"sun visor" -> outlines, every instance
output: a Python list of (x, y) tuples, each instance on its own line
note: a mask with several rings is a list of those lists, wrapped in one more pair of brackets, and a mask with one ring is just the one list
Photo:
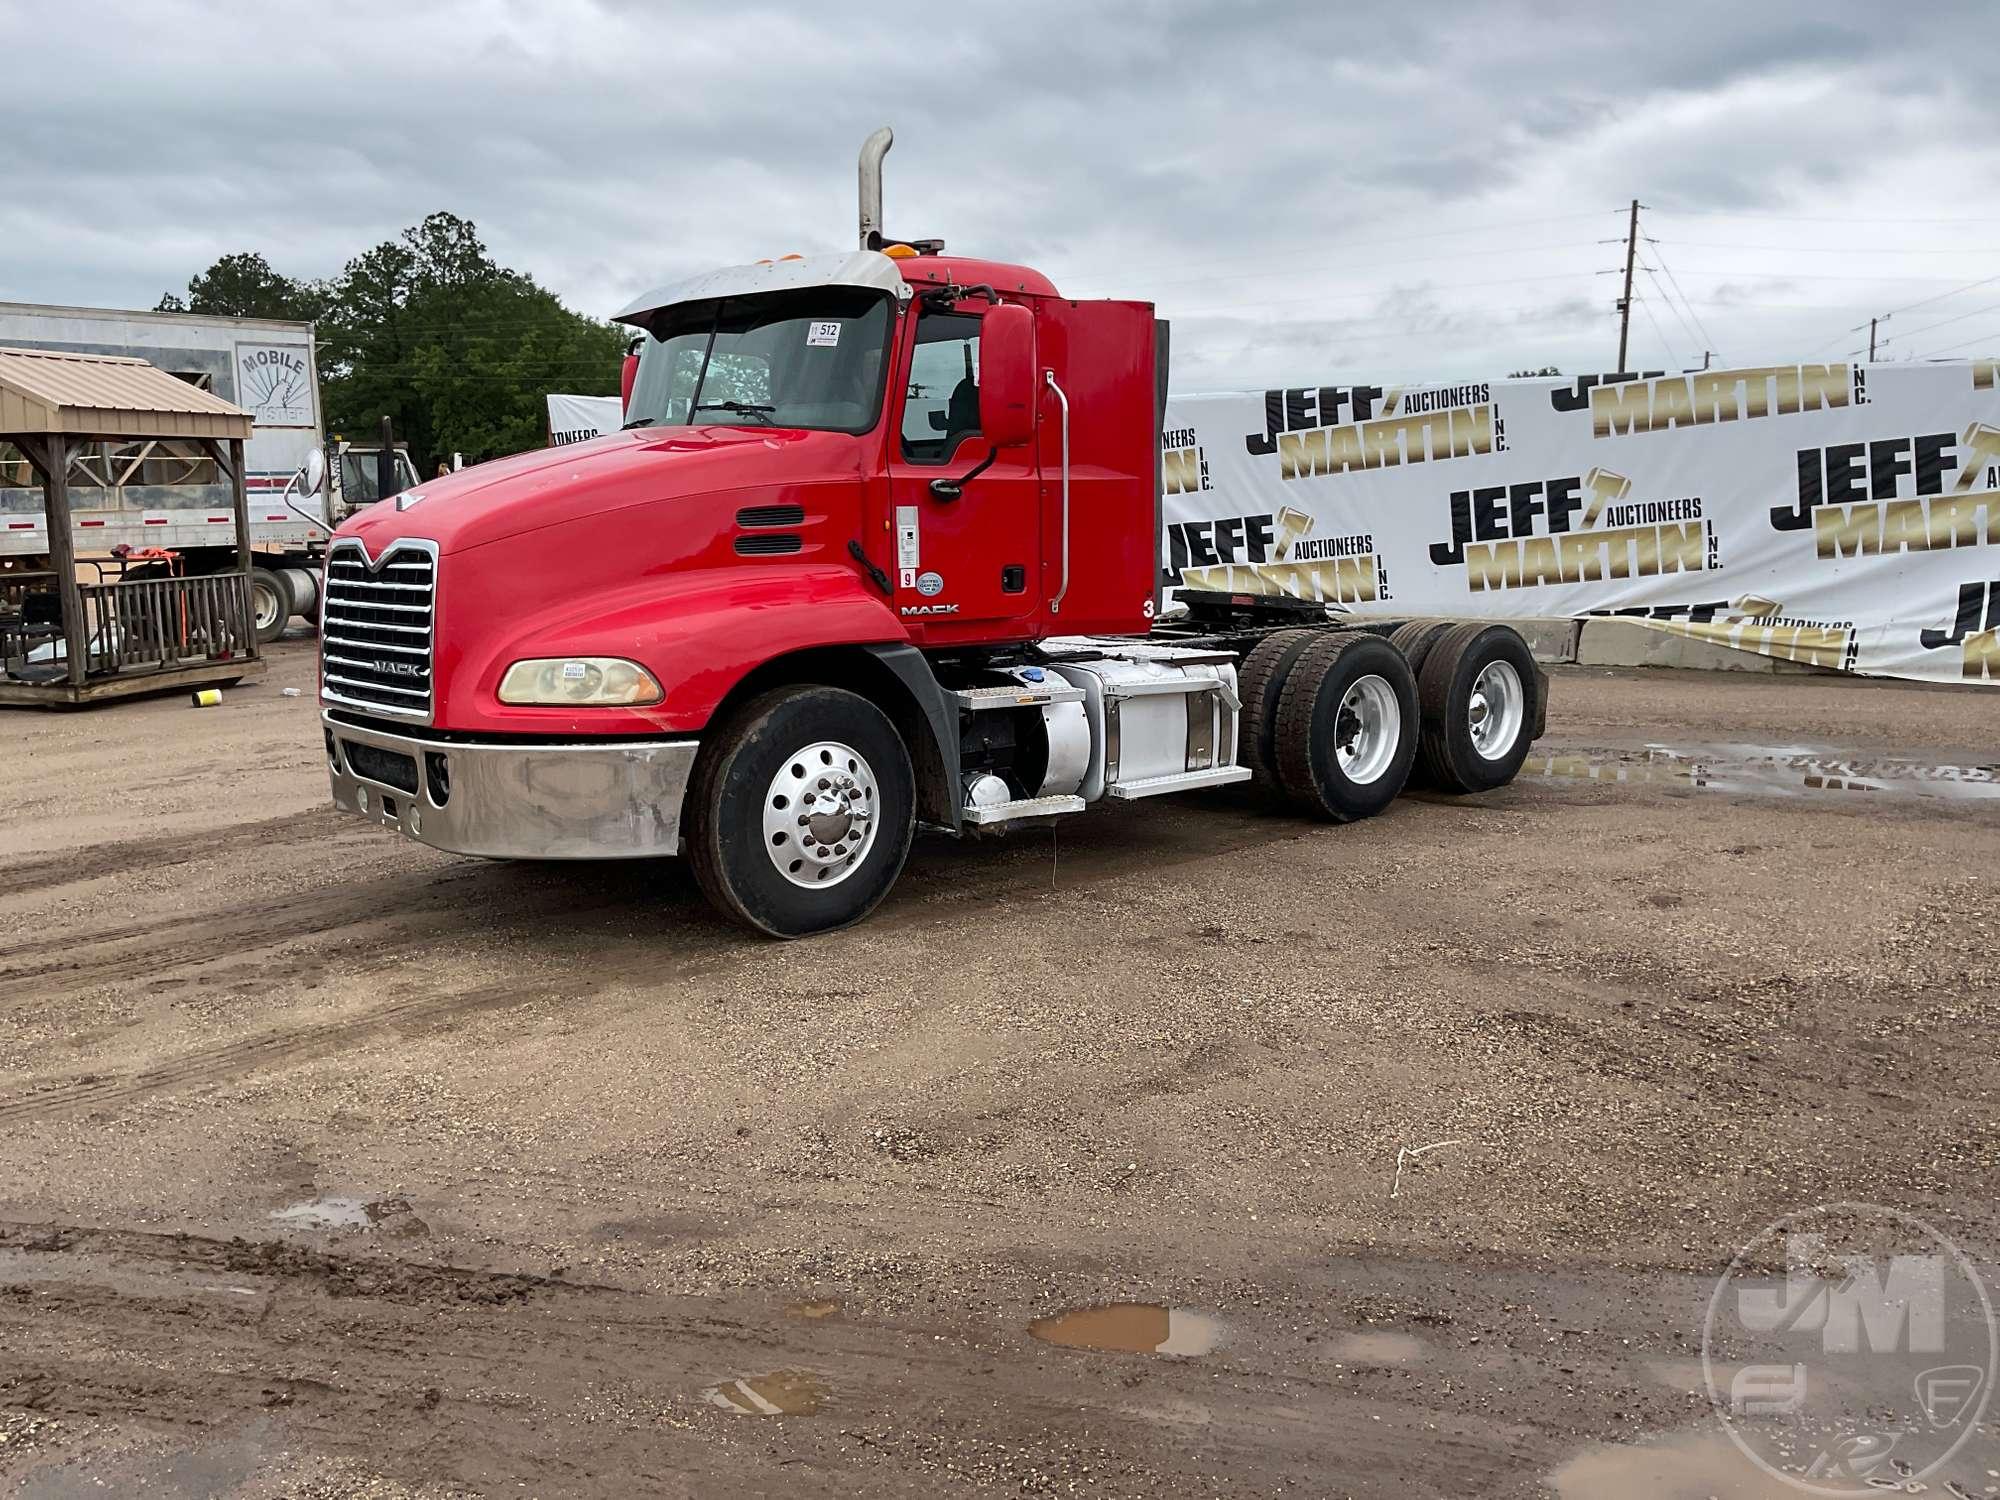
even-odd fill
[(791, 258), (723, 268), (659, 288), (640, 297), (614, 316), (614, 321), (649, 330), (659, 314), (678, 305), (717, 299), (824, 286), (843, 286), (883, 291), (900, 298), (909, 295), (908, 286), (893, 259), (877, 251), (860, 251), (841, 254)]

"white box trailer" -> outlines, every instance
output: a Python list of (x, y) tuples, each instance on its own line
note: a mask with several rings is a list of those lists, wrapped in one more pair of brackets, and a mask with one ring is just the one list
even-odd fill
[[(332, 523), (375, 496), (374, 450), (338, 446), (328, 453), (331, 482), (322, 496), (298, 496), (290, 486), (310, 452), (325, 445), (313, 326), (309, 323), (209, 315), (0, 303), (0, 346), (138, 357), (251, 413), (254, 424), (246, 455), (251, 541), (259, 556), (252, 591), (261, 639), (274, 639), (292, 613), (313, 617), (322, 556)], [(229, 485), (209, 459), (191, 444), (154, 441), (89, 444), (73, 458), (69, 475), (75, 548), (80, 559), (157, 548), (178, 554), (172, 569), (194, 575), (235, 566), (235, 537)], [(50, 546), (40, 490), (23, 456), (0, 445), (0, 580), (9, 566), (42, 565)], [(398, 455), (405, 486), (416, 483), (406, 455)], [(133, 566), (164, 570), (170, 565), (142, 560)]]

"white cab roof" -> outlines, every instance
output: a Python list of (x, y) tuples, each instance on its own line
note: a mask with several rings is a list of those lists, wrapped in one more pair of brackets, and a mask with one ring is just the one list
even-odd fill
[(849, 286), (886, 292), (900, 297), (908, 294), (907, 284), (892, 259), (877, 251), (861, 251), (772, 261), (723, 268), (653, 290), (638, 298), (614, 316), (614, 321), (645, 327), (659, 311), (678, 305), (721, 298), (823, 286)]

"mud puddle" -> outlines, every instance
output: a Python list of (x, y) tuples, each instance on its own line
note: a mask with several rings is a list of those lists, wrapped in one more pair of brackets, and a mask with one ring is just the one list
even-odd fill
[(324, 1229), (367, 1228), (371, 1222), (365, 1201), (357, 1197), (323, 1197), (291, 1205), (273, 1212), (269, 1216), (274, 1223), (293, 1228)]
[(1868, 793), (1892, 797), (1965, 801), (2000, 800), (2000, 765), (1939, 762), (1916, 757), (1804, 747), (1739, 744), (1673, 745), (1650, 743), (1638, 747), (1572, 750), (1532, 754), (1523, 768), (1525, 774), (1547, 777), (1683, 786), (1716, 792), (1787, 796), (1832, 792)]
[(1889, 1460), (1835, 1477), (1808, 1475), (1805, 1464), (1759, 1460), (1736, 1444), (1718, 1422), (1639, 1443), (1591, 1445), (1555, 1470), (1546, 1481), (1560, 1500), (1606, 1500), (1610, 1497), (1649, 1496), (1713, 1500), (1795, 1500), (1803, 1494), (1929, 1493), (1943, 1500), (1985, 1500), (2000, 1493), (2000, 1488), (1971, 1458), (1954, 1461), (1945, 1472), (1930, 1471), (1926, 1479), (1914, 1479), (1910, 1464)]
[(358, 1196), (327, 1195), (292, 1204), (272, 1212), (268, 1216), (272, 1222), (286, 1228), (318, 1230), (380, 1230), (391, 1234), (410, 1236), (428, 1234), (428, 1226), (414, 1214), (408, 1201), (400, 1196), (369, 1200)]
[(1724, 1431), (1717, 1427), (1674, 1434), (1650, 1443), (1595, 1445), (1574, 1457), (1549, 1476), (1549, 1484), (1561, 1500), (1603, 1500), (1615, 1496), (1704, 1497), (1708, 1500), (1794, 1500), (1803, 1492), (1798, 1484), (1757, 1464), (1734, 1445)]
[(1425, 1348), (1420, 1340), (1410, 1335), (1390, 1332), (1364, 1332), (1343, 1336), (1332, 1345), (1332, 1353), (1335, 1360), (1360, 1365), (1388, 1365), (1412, 1363), (1424, 1358)]
[(1029, 1333), (1038, 1340), (1063, 1346), (1114, 1352), (1144, 1353), (1183, 1357), (1207, 1354), (1221, 1342), (1224, 1325), (1210, 1314), (1158, 1304), (1118, 1303), (1073, 1309), (1029, 1323)]
[[(1776, 1327), (1704, 1329), (1707, 1359), (1658, 1359), (1643, 1366), (1654, 1380), (1705, 1405), (1743, 1389), (1764, 1409), (1725, 1424), (1719, 1415), (1627, 1444), (1594, 1444), (1578, 1452), (1547, 1478), (1563, 1500), (1632, 1495), (1709, 1496), (1717, 1500), (1778, 1500), (1803, 1493), (1841, 1495), (1881, 1492), (1936, 1495), (1945, 1500), (1981, 1500), (2000, 1495), (1990, 1444), (1981, 1441), (1993, 1336), (1983, 1296), (1950, 1300), (1940, 1294), (1923, 1336), (1907, 1348), (1894, 1338), (1828, 1354), (1827, 1330), (1838, 1326), (1825, 1308), (1842, 1281), (1813, 1292), (1813, 1283), (1772, 1277), (1745, 1277), (1733, 1283), (1739, 1296), (1788, 1312)], [(1929, 1306), (1921, 1293), (1900, 1305)]]
[(701, 1395), (710, 1404), (737, 1415), (810, 1415), (817, 1411), (826, 1396), (826, 1387), (817, 1377), (802, 1371), (782, 1370), (762, 1375), (738, 1378), (704, 1388)]

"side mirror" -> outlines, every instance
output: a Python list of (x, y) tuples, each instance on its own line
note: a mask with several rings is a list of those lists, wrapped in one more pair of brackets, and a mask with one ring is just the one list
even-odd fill
[(1036, 398), (1035, 320), (1030, 308), (1016, 304), (1001, 304), (988, 309), (981, 321), (979, 361), (979, 415), (981, 435), (997, 449), (1029, 442), (1035, 434)]
[(629, 416), (630, 402), (640, 363), (639, 349), (639, 340), (635, 339), (629, 345), (622, 361), (621, 376), (621, 409), (624, 414)]
[(326, 483), (327, 472), (324, 452), (316, 444), (308, 453), (295, 480), (302, 496), (318, 495)]

